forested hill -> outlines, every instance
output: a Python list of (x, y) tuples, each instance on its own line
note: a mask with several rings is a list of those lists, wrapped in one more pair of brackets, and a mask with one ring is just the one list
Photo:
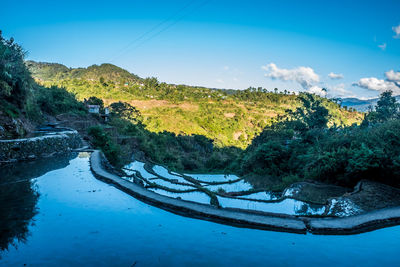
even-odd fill
[(34, 77), (44, 80), (78, 79), (93, 80), (97, 80), (101, 77), (106, 80), (111, 81), (118, 83), (138, 83), (142, 81), (142, 79), (135, 75), (130, 73), (123, 69), (111, 64), (93, 65), (87, 68), (69, 68), (61, 64), (55, 63), (47, 63), (30, 61), (26, 61), (26, 64)]
[[(48, 87), (54, 85), (65, 88), (76, 95), (79, 100), (93, 96), (100, 98), (107, 104), (119, 101), (127, 102), (139, 109), (143, 117), (143, 122), (148, 130), (155, 132), (169, 131), (178, 134), (199, 134), (214, 140), (216, 146), (235, 146), (244, 148), (267, 126), (278, 120), (279, 116), (284, 115), (287, 109), (293, 110), (301, 104), (297, 96), (287, 91), (269, 90), (262, 88), (251, 88), (244, 90), (223, 90), (192, 86), (169, 84), (159, 81), (155, 78), (142, 78), (112, 64), (93, 65), (87, 68), (69, 68), (63, 65), (54, 63), (39, 63), (27, 60), (26, 64), (37, 82)], [(361, 121), (363, 115), (350, 109), (341, 108), (337, 103), (327, 99), (320, 99), (331, 115), (329, 125), (350, 125)]]

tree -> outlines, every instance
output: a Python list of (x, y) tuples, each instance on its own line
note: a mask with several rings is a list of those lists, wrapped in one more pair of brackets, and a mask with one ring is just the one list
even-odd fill
[(106, 85), (105, 82), (105, 80), (103, 76), (102, 75), (99, 79), (99, 81), (102, 85)]
[(128, 103), (123, 102), (119, 101), (119, 102), (112, 103), (110, 106), (111, 112), (112, 115), (131, 120), (132, 121), (139, 123), (141, 123), (142, 119), (140, 111), (138, 110), (133, 106)]
[(400, 106), (399, 103), (396, 102), (396, 98), (392, 96), (393, 92), (391, 91), (385, 91), (387, 92), (383, 92), (380, 96), (380, 99), (378, 100), (376, 110), (377, 116), (379, 120), (384, 121), (396, 118), (399, 114), (399, 110)]
[(144, 84), (146, 89), (153, 89), (158, 90), (159, 84), (158, 80), (156, 79), (158, 78), (153, 77), (149, 77), (145, 79), (144, 80)]
[(331, 117), (327, 108), (322, 105), (322, 101), (312, 94), (308, 93), (303, 93), (299, 96), (299, 100), (302, 102), (302, 106), (298, 107), (295, 111), (287, 110), (287, 114), (292, 121), (298, 122), (294, 124), (296, 129), (302, 131), (312, 129), (319, 129), (326, 128), (330, 117)]
[(0, 32), (0, 98), (7, 98), (11, 102), (15, 104), (21, 108), (33, 84), (33, 80), (30, 75), (30, 74), (25, 65), (24, 60), (26, 53), (21, 46), (14, 42), (13, 37), (8, 40), (3, 38), (1, 31)]
[(400, 117), (400, 104), (396, 102), (396, 98), (392, 96), (393, 92), (389, 90), (389, 91), (382, 92), (376, 106), (375, 111), (370, 111), (365, 118), (366, 121), (370, 123), (379, 123), (384, 122), (390, 120), (396, 119)]

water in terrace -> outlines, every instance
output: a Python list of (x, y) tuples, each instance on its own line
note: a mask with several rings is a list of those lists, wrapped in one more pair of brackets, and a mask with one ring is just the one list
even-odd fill
[(325, 207), (320, 205), (315, 205), (309, 204), (299, 201), (292, 199), (284, 199), (278, 202), (268, 203), (256, 201), (251, 201), (240, 199), (231, 198), (223, 197), (218, 196), (218, 200), (220, 205), (225, 208), (236, 208), (243, 209), (260, 211), (264, 212), (281, 213), (292, 215), (321, 215), (325, 212)]
[(200, 182), (227, 182), (239, 179), (240, 178), (235, 175), (216, 174), (184, 174), (191, 177)]
[[(277, 196), (272, 192), (260, 192), (247, 194), (236, 197), (226, 197), (218, 196), (219, 205), (223, 208), (232, 208), (252, 210), (266, 212), (282, 213), (292, 215), (322, 215), (326, 209), (323, 205), (315, 205), (292, 199), (283, 199), (277, 202), (267, 203), (255, 200), (262, 200), (266, 201), (273, 200), (277, 200)], [(252, 185), (235, 175), (213, 174), (185, 174), (185, 176), (189, 176), (200, 183), (203, 188), (215, 193), (224, 193), (248, 191), (253, 189)], [(153, 188), (152, 191), (170, 197), (179, 198), (184, 200), (188, 200), (205, 204), (209, 204), (209, 198), (206, 194), (198, 192), (178, 193), (173, 193), (164, 189), (181, 190), (187, 190), (192, 188), (190, 186), (173, 183), (160, 179), (152, 179), (150, 180), (163, 188)], [(190, 181), (186, 180), (183, 175), (174, 172), (170, 172), (164, 167), (155, 165), (152, 170), (162, 177), (174, 180), (181, 183), (190, 184)], [(140, 173), (144, 172), (143, 177), (149, 173), (143, 167), (144, 163), (136, 161), (124, 167), (129, 172), (137, 171)], [(220, 183), (225, 182), (222, 184), (208, 184), (211, 183)]]
[(132, 175), (134, 173), (133, 170), (135, 170), (139, 172), (142, 176), (142, 177), (146, 179), (150, 179), (155, 177), (156, 176), (146, 171), (144, 167), (145, 163), (137, 161), (134, 161), (127, 165), (126, 165), (124, 170), (128, 175)]
[(398, 265), (400, 226), (392, 227), (357, 235), (343, 236), (326, 236), (294, 234), (233, 227), (202, 220), (183, 217), (146, 204), (112, 186), (97, 180), (92, 174), (89, 167), (88, 154), (76, 154), (70, 157), (61, 157), (4, 167), (0, 167), (0, 266), (74, 266), (78, 265), (91, 266), (204, 266), (255, 266), (264, 265), (285, 266), (289, 265), (360, 266), (393, 266)]
[(156, 193), (170, 197), (183, 199), (184, 200), (201, 203), (204, 204), (210, 204), (210, 197), (206, 194), (202, 192), (197, 191), (184, 193), (176, 193), (167, 191), (162, 189), (154, 188), (152, 188), (148, 189)]

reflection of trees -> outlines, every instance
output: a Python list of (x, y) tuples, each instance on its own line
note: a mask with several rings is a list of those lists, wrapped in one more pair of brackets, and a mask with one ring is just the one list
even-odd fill
[(295, 213), (299, 215), (308, 215), (308, 211), (309, 205), (305, 203), (300, 203), (300, 205), (295, 205)]
[(318, 204), (312, 204), (304, 202), (303, 202), (299, 204), (301, 205), (295, 205), (295, 214), (300, 215), (312, 215), (319, 214), (321, 208), (323, 208), (323, 206)]
[(7, 165), (0, 168), (0, 251), (5, 250), (11, 245), (15, 246), (17, 242), (24, 242), (28, 234), (28, 227), (32, 219), (37, 212), (36, 205), (39, 196), (34, 187), (34, 183), (31, 179), (38, 177), (52, 170), (62, 168), (67, 166), (70, 159), (77, 155), (60, 156), (28, 162)]

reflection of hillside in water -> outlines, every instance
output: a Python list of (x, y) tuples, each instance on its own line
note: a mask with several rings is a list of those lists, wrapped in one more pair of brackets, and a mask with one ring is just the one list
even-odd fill
[(28, 227), (33, 218), (36, 213), (36, 204), (40, 195), (35, 188), (33, 179), (53, 170), (66, 167), (69, 163), (69, 160), (77, 156), (74, 154), (66, 156), (58, 156), (44, 159), (40, 159), (30, 162), (24, 162), (0, 166), (0, 251), (6, 250), (10, 245), (14, 245), (20, 241), (25, 241), (28, 235)]

